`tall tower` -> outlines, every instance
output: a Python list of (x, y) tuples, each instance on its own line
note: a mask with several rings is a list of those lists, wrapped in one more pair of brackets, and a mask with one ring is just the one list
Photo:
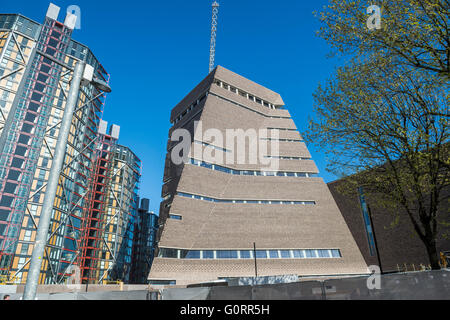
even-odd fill
[(209, 72), (209, 73), (213, 71), (215, 66), (215, 50), (216, 46), (217, 26), (218, 21), (219, 3), (215, 1), (212, 5), (212, 19), (211, 30), (210, 51)]
[[(215, 280), (226, 277), (255, 277), (253, 244), (256, 243), (257, 276), (268, 276), (292, 274), (301, 276), (367, 274), (367, 266), (348, 228), (325, 183), (318, 175), (318, 170), (280, 95), (222, 67), (218, 66), (172, 110), (169, 138), (175, 133), (191, 133), (190, 151), (182, 156), (188, 158), (178, 165), (173, 161), (178, 142), (170, 140), (168, 144), (160, 211), (160, 225), (158, 248), (149, 277), (150, 283), (156, 285), (182, 285)], [(237, 161), (243, 143), (244, 155), (249, 159), (258, 145), (269, 140), (271, 145), (259, 152), (259, 161)], [(256, 141), (251, 139), (251, 132), (256, 132), (265, 128), (271, 136), (256, 136)], [(236, 139), (230, 141), (227, 132), (243, 129)], [(268, 159), (278, 164), (276, 169), (266, 167)], [(226, 142), (212, 137), (211, 132), (226, 137)], [(228, 157), (233, 161), (217, 162)]]
[(99, 141), (96, 149), (94, 173), (90, 185), (89, 205), (83, 221), (80, 261), (82, 283), (97, 283), (107, 281), (115, 281), (119, 280), (128, 283), (130, 274), (135, 221), (137, 217), (138, 203), (138, 192), (140, 177), (141, 161), (129, 148), (118, 144), (120, 127), (112, 124), (107, 135), (106, 131), (107, 123), (102, 119), (98, 135)]
[[(0, 211), (0, 273), (12, 277), (16, 283), (24, 283), (27, 277), (30, 258), (34, 245), (36, 232), (61, 121), (64, 111), (74, 66), (78, 60), (83, 60), (94, 68), (94, 76), (108, 82), (109, 76), (101, 64), (87, 47), (71, 39), (75, 23), (68, 14), (63, 23), (58, 20), (60, 7), (50, 4), (44, 23), (40, 24), (18, 14), (0, 15)], [(72, 121), (64, 166), (61, 173), (50, 226), (50, 236), (42, 265), (40, 283), (59, 283), (64, 280), (70, 267), (77, 260), (83, 214), (87, 206), (88, 180), (93, 168), (93, 153), (99, 121), (102, 115), (105, 95), (89, 84), (79, 91), (78, 102)]]

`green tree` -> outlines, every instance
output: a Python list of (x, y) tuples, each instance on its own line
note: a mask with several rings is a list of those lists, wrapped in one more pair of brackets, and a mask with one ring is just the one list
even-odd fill
[[(337, 52), (360, 56), (371, 56), (376, 53), (380, 58), (390, 59), (396, 57), (396, 63), (411, 66), (417, 69), (421, 69), (438, 74), (448, 80), (450, 75), (450, 45), (449, 22), (450, 0), (381, 0), (377, 1), (357, 0), (330, 0), (328, 6), (319, 14), (319, 18), (323, 25), (318, 34), (329, 43)], [(378, 5), (381, 9), (381, 30), (370, 30), (367, 26), (368, 19), (367, 8), (372, 5)]]
[(382, 29), (370, 31), (367, 27), (367, 7), (375, 3), (365, 1), (331, 0), (329, 5), (320, 16), (324, 25), (319, 34), (342, 54), (348, 55), (350, 62), (339, 68), (333, 78), (319, 87), (314, 95), (316, 116), (310, 123), (309, 129), (305, 136), (306, 140), (317, 145), (329, 158), (328, 169), (338, 175), (348, 176), (348, 186), (361, 185), (371, 192), (380, 194), (387, 205), (402, 207), (407, 213), (417, 234), (425, 246), (433, 269), (439, 269), (439, 255), (436, 248), (437, 236), (442, 228), (449, 225), (447, 215), (439, 216), (442, 208), (448, 209), (448, 200), (443, 197), (443, 189), (449, 186), (450, 177), (449, 88), (449, 43), (448, 32), (449, 2), (436, 0), (386, 1), (382, 3)]

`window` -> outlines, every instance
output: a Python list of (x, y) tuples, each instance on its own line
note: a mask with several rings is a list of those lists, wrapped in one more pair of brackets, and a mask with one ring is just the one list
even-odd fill
[(177, 256), (178, 250), (175, 249), (161, 248), (160, 253), (160, 257), (167, 258), (177, 258)]
[(316, 250), (305, 250), (306, 259), (307, 258), (315, 258), (316, 256)]
[(49, 159), (48, 157), (44, 157), (42, 161), (42, 167), (47, 168), (49, 160)]
[(221, 250), (217, 251), (217, 259), (237, 259), (237, 251), (227, 250)]
[(25, 118), (25, 122), (26, 121), (33, 123), (34, 123), (35, 119), (36, 119), (36, 115), (35, 115), (31, 113), (27, 113)]
[(38, 82), (35, 85), (35, 91), (41, 92), (42, 93), (44, 92), (45, 86), (42, 84)]
[[(213, 259), (253, 259), (253, 250), (193, 250), (177, 249), (161, 248), (160, 251), (159, 256), (164, 258), (183, 259), (206, 259), (204, 260)], [(297, 249), (290, 250), (282, 249), (279, 250), (275, 249), (271, 249), (267, 250), (256, 250), (256, 259), (297, 259), (310, 258), (308, 259), (317, 258), (321, 259), (332, 258), (340, 258), (341, 256), (340, 251), (336, 249), (309, 249), (305, 250)]]
[(5, 188), (4, 192), (7, 193), (11, 194), (15, 194), (16, 189), (18, 185), (19, 184), (14, 184), (9, 182), (5, 184)]
[(0, 221), (7, 221), (10, 213), (10, 211), (4, 209), (0, 209)]
[(26, 133), (31, 133), (31, 132), (33, 128), (33, 126), (29, 124), (25, 123), (24, 123), (22, 127), (22, 131)]
[(45, 83), (47, 82), (45, 81), (47, 81), (49, 77), (46, 75), (42, 73), (39, 73), (37, 80), (42, 82)]
[(42, 63), (40, 70), (45, 73), (48, 74), (49, 74), (51, 67), (47, 65), (43, 64)]
[(32, 111), (37, 112), (39, 108), (39, 104), (32, 102), (30, 102), (29, 105), (28, 109)]
[(269, 257), (273, 259), (274, 258), (279, 258), (278, 250), (269, 250)]
[(303, 250), (293, 250), (293, 257), (296, 258), (303, 258), (305, 257), (303, 253)]
[(48, 40), (48, 45), (54, 48), (57, 48), (58, 42), (56, 39), (50, 38), (49, 42)]
[(7, 179), (9, 180), (18, 181), (19, 179), (20, 173), (19, 171), (11, 170), (10, 169)]
[(51, 56), (54, 56), (56, 52), (56, 50), (50, 47), (47, 47), (46, 51), (44, 52)]
[(288, 172), (285, 174), (289, 177), (295, 177), (296, 175), (296, 174), (292, 172)]
[(332, 257), (335, 258), (341, 258), (341, 255), (340, 250), (332, 249), (334, 250), (331, 250)]
[(214, 251), (210, 250), (207, 250), (203, 251), (203, 259), (214, 259)]
[(35, 92), (32, 95), (31, 99), (35, 101), (40, 102), (42, 97), (43, 97), (43, 95), (39, 93)]
[(21, 158), (14, 157), (12, 161), (11, 167), (16, 168), (20, 168), (18, 169), (22, 168), (23, 162), (24, 164), (24, 159), (19, 159)]
[(265, 259), (267, 258), (267, 254), (266, 250), (257, 250), (256, 253), (256, 258), (261, 259)]
[(170, 214), (169, 217), (170, 219), (177, 220), (182, 220), (182, 216), (178, 215), (176, 215)]
[(13, 203), (14, 198), (9, 196), (3, 195), (0, 201), (0, 207), (11, 207), (12, 201)]
[(319, 257), (322, 258), (328, 258), (330, 257), (329, 250), (318, 250)]
[(196, 250), (191, 250), (193, 251), (188, 251), (188, 252), (185, 258), (188, 259), (200, 259), (200, 251)]
[(259, 204), (294, 205), (304, 205), (306, 204), (315, 205), (315, 201), (291, 201), (269, 200), (248, 200), (226, 199), (216, 199), (208, 197), (197, 195), (189, 194), (181, 192), (178, 192), (177, 195), (183, 197), (195, 199), (205, 201), (220, 203), (224, 203), (245, 204)]
[(369, 248), (369, 252), (371, 256), (374, 256), (376, 252), (375, 243), (373, 232), (369, 209), (365, 198), (364, 191), (362, 187), (359, 187), (358, 190), (359, 197), (362, 213), (365, 226), (366, 234), (368, 241)]
[(176, 280), (150, 280), (149, 283), (151, 285), (176, 285)]

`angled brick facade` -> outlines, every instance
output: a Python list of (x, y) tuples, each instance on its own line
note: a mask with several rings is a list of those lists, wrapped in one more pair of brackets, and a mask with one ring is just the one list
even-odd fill
[[(317, 177), (318, 170), (281, 97), (276, 93), (219, 66), (172, 110), (169, 138), (175, 129), (183, 128), (189, 130), (194, 141), (194, 121), (201, 121), (202, 130), (217, 129), (226, 137), (226, 129), (279, 129), (279, 150), (268, 145), (267, 156), (279, 158), (278, 174), (269, 174), (264, 164), (220, 164), (201, 159), (192, 151), (197, 142), (192, 141), (189, 163), (176, 166), (171, 160), (171, 149), (178, 143), (169, 141), (165, 167), (164, 184), (162, 194), (164, 200), (161, 204), (158, 251), (149, 276), (151, 283), (184, 285), (213, 280), (224, 277), (255, 276), (253, 243), (256, 243), (258, 276), (297, 274), (301, 276), (364, 274), (368, 273), (366, 264), (327, 186), (321, 178)], [(230, 152), (235, 156), (236, 142), (231, 149), (226, 144), (204, 139), (202, 149), (215, 147), (215, 155), (220, 156)], [(246, 153), (251, 148), (246, 143)]]

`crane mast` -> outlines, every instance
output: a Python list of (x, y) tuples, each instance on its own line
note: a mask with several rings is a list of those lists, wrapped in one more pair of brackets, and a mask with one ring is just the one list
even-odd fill
[(211, 37), (210, 54), (209, 69), (209, 73), (210, 73), (214, 70), (215, 66), (215, 55), (216, 39), (217, 27), (219, 8), (219, 4), (216, 0), (212, 5), (212, 18)]

